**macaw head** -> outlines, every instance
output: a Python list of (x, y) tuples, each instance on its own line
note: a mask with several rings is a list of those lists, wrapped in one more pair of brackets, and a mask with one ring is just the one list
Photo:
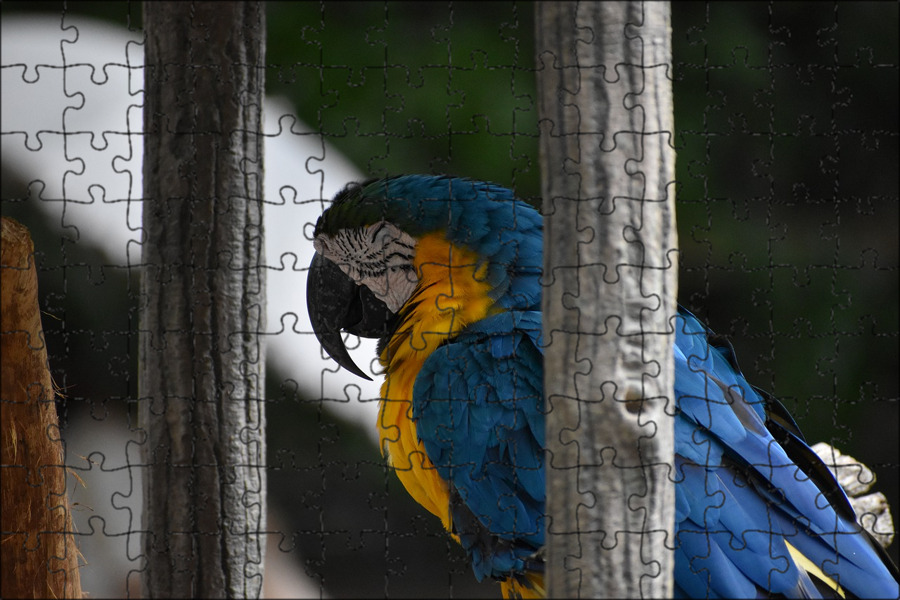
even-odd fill
[(439, 238), (446, 246), (473, 253), (483, 265), (479, 271), (489, 302), (499, 309), (540, 307), (541, 217), (535, 209), (515, 198), (510, 190), (488, 183), (446, 176), (406, 175), (351, 184), (337, 194), (331, 206), (320, 216), (314, 231), (315, 255), (311, 263), (307, 287), (307, 303), (313, 330), (326, 352), (344, 368), (369, 380), (351, 358), (342, 340), (342, 331), (380, 340), (379, 352), (403, 321), (404, 311), (423, 283), (422, 266), (415, 263), (421, 240)]

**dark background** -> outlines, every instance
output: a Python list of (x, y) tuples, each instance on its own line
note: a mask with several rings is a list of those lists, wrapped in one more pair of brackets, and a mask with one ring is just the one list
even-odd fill
[[(719, 333), (730, 336), (747, 379), (784, 400), (810, 441), (827, 441), (872, 467), (896, 514), (900, 501), (898, 486), (898, 5), (894, 3), (676, 3), (672, 5), (679, 243), (681, 252), (680, 300)], [(420, 3), (330, 2), (268, 4), (267, 91), (290, 98), (299, 116), (369, 175), (423, 172), (460, 174), (508, 185), (527, 200), (540, 205), (531, 3)], [(294, 553), (330, 596), (436, 596), (499, 595), (495, 585), (476, 586), (462, 556), (432, 517), (409, 500), (364, 433), (324, 412), (314, 390), (298, 386), (287, 373), (268, 373), (268, 433), (270, 498), (285, 516), (283, 549)], [(35, 238), (47, 340), (55, 380), (68, 392), (60, 407), (64, 422), (136, 411), (136, 272), (109, 267), (109, 261), (71, 235), (36, 218), (23, 182), (3, 168), (2, 210), (30, 227)], [(140, 29), (140, 3), (71, 2), (64, 8)], [(62, 3), (3, 2), (0, 11), (63, 11)], [(897, 543), (889, 551), (897, 562)]]

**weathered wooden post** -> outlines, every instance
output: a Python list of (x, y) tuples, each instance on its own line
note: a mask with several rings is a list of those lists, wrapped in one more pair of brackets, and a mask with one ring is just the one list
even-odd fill
[(537, 56), (543, 208), (545, 218), (543, 299), (548, 460), (547, 584), (549, 597), (671, 597), (672, 590), (674, 508), (673, 457), (673, 351), (677, 279), (674, 180), (673, 119), (669, 4), (662, 2), (536, 2)]
[(265, 524), (264, 349), (260, 335), (265, 325), (265, 286), (262, 219), (262, 103), (264, 91), (265, 10), (261, 3), (219, 2), (148, 2), (143, 5), (146, 42), (143, 243), (140, 334), (140, 418), (147, 435), (145, 447), (144, 597), (255, 597), (261, 594)]

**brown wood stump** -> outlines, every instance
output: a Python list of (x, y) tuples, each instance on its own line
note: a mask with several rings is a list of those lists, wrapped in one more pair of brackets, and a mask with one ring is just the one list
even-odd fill
[(0, 496), (2, 500), (2, 545), (0, 549), (0, 594), (4, 598), (82, 598), (78, 564), (78, 556), (66, 488), (66, 473), (53, 389), (39, 311), (33, 242), (27, 229), (16, 221), (3, 216), (0, 249), (0, 283), (2, 290), (2, 318), (0, 324), (0, 351), (2, 394), (0, 405), (0, 445), (3, 449), (0, 476)]

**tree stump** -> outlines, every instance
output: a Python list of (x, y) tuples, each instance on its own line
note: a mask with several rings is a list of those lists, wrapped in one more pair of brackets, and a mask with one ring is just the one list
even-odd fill
[(2, 249), (0, 259), (0, 283), (2, 287), (2, 317), (0, 341), (2, 396), (0, 411), (2, 458), (2, 476), (0, 480), (0, 496), (2, 500), (2, 550), (0, 554), (0, 595), (5, 598), (82, 598), (74, 533), (66, 489), (66, 473), (53, 389), (39, 311), (33, 243), (26, 227), (5, 216), (2, 220)]

